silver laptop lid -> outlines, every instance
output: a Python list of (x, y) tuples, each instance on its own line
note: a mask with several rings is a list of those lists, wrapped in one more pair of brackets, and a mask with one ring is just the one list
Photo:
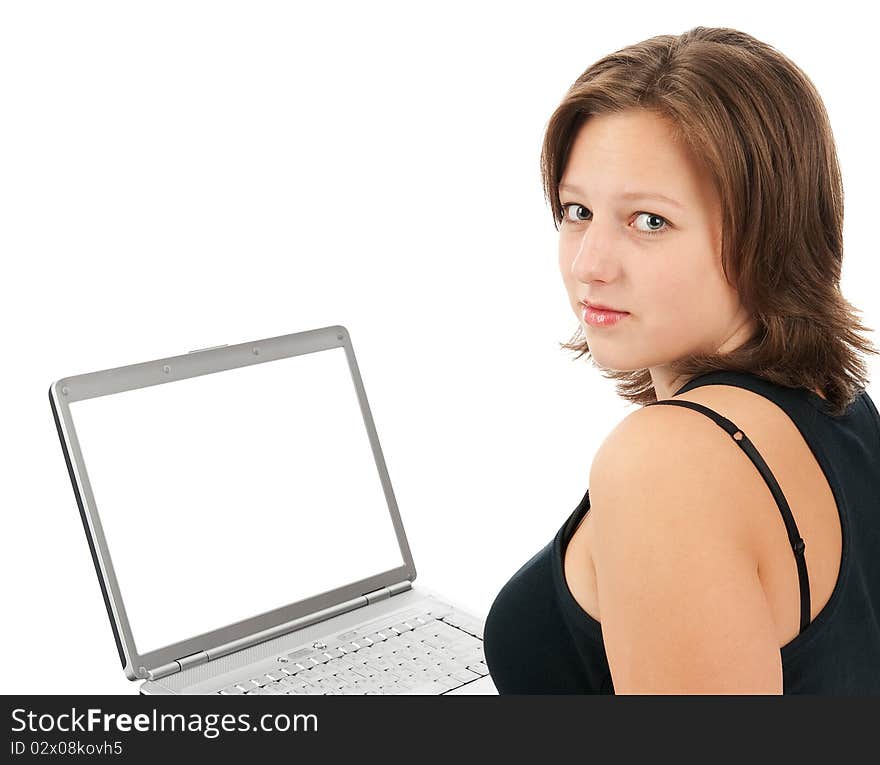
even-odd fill
[(387, 587), (394, 594), (417, 577), (347, 329), (338, 325), (58, 379), (48, 395), (123, 666), (129, 679), (152, 677), (223, 646), (244, 645), (314, 620), (318, 612), (329, 614), (367, 603), (365, 595)]

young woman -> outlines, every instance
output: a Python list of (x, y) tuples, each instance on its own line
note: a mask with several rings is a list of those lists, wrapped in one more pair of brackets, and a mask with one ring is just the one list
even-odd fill
[(867, 391), (863, 353), (878, 353), (841, 291), (843, 191), (832, 133), (822, 101), (806, 74), (775, 49), (735, 29), (697, 27), (679, 36), (658, 36), (604, 57), (580, 75), (548, 122), (541, 158), (544, 187), (559, 233), (559, 266), (583, 339), (562, 346), (589, 356), (627, 402), (640, 405), (608, 435), (593, 460), (586, 494), (553, 539), (511, 577), (492, 604), (484, 630), (486, 663), (500, 693), (804, 693), (859, 694), (880, 692), (880, 419)]

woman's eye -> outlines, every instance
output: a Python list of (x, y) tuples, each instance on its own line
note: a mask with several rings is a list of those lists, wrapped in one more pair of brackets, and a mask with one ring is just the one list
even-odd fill
[[(574, 222), (578, 222), (584, 220), (584, 218), (578, 217), (572, 219), (569, 215), (569, 211), (573, 209), (576, 211), (584, 211), (589, 213), (589, 210), (583, 206), (575, 203), (562, 204), (562, 218)], [(575, 211), (575, 215), (579, 215), (579, 213)]]
[[(647, 212), (638, 212), (636, 220), (642, 217), (646, 217), (648, 229), (636, 228), (640, 233), (651, 235), (661, 234), (665, 232), (669, 225), (666, 219), (656, 214)], [(575, 223), (583, 222), (590, 219), (586, 216), (592, 217), (592, 213), (585, 206), (575, 203), (563, 204), (561, 210), (563, 221)], [(572, 216), (571, 211), (575, 211)]]
[(649, 226), (657, 226), (657, 228), (650, 228), (647, 230), (638, 229), (640, 232), (648, 234), (657, 234), (664, 233), (668, 226), (668, 222), (663, 217), (656, 214), (644, 212), (640, 212), (637, 216), (637, 221), (642, 215), (646, 217)]

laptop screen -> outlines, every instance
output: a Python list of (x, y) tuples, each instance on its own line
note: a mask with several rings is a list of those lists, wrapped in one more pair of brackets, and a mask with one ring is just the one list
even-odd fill
[(135, 643), (141, 654), (404, 565), (343, 347), (338, 347), (70, 403), (70, 411)]

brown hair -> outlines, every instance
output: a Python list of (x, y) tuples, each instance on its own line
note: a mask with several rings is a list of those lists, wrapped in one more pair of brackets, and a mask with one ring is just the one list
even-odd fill
[[(574, 137), (588, 116), (643, 108), (666, 119), (674, 136), (703, 162), (720, 197), (722, 210), (722, 269), (747, 312), (756, 319), (758, 331), (740, 347), (726, 354), (692, 354), (669, 364), (674, 375), (690, 377), (714, 370), (746, 371), (787, 387), (823, 390), (831, 415), (839, 416), (867, 383), (866, 365), (859, 353), (880, 353), (862, 333), (872, 330), (859, 322), (856, 309), (842, 295), (839, 284), (842, 263), (843, 187), (831, 128), (824, 105), (813, 83), (800, 68), (773, 47), (735, 29), (696, 27), (680, 35), (659, 35), (604, 56), (577, 78), (548, 122), (541, 153), (541, 177), (557, 230), (563, 218), (558, 188)], [(603, 376), (617, 381), (617, 394), (631, 403), (644, 404), (657, 400), (649, 370), (622, 371), (602, 369)], [(580, 352), (575, 359), (590, 351), (580, 324), (577, 333), (562, 348)]]

